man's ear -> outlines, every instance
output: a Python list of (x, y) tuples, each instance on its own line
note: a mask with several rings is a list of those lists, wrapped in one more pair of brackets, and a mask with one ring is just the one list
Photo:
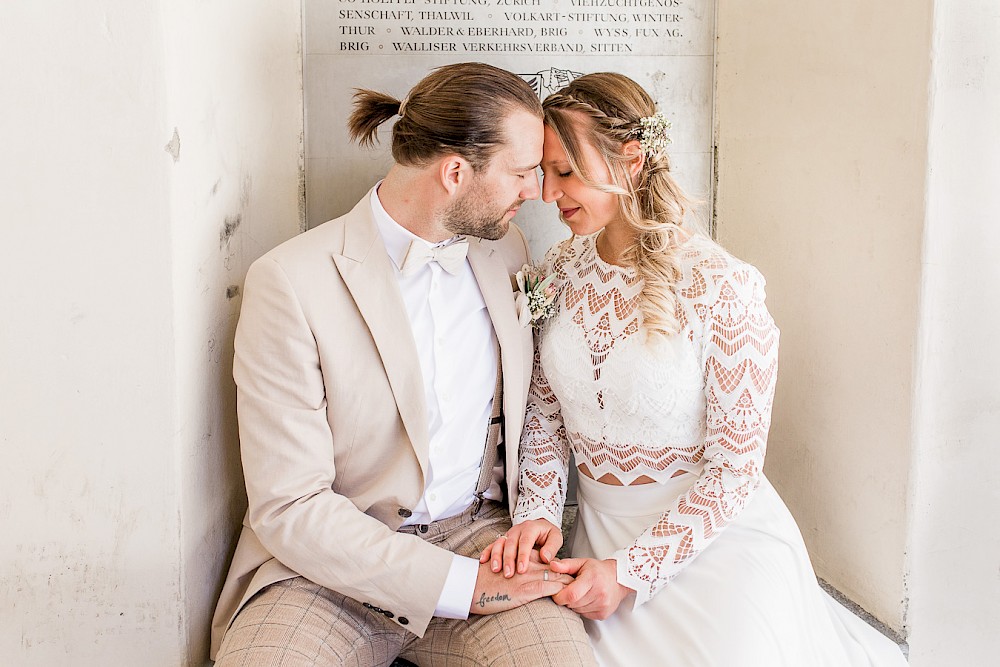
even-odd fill
[(449, 196), (454, 196), (472, 175), (472, 169), (470, 163), (464, 158), (456, 154), (451, 154), (440, 159), (438, 170), (439, 181), (446, 191)]
[(639, 174), (643, 167), (645, 162), (645, 154), (638, 140), (632, 140), (625, 143), (622, 150), (623, 154), (626, 158), (626, 168), (630, 177), (634, 178)]

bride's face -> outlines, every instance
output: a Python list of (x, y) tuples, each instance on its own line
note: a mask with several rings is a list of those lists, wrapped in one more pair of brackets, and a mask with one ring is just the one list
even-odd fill
[[(598, 232), (619, 218), (618, 196), (589, 187), (573, 172), (565, 152), (556, 133), (549, 126), (545, 126), (544, 133), (543, 155), (541, 166), (543, 173), (542, 199), (548, 203), (555, 202), (559, 208), (561, 218), (576, 235), (588, 235)], [(592, 181), (604, 184), (611, 184), (610, 170), (597, 149), (582, 135), (579, 139), (583, 161), (582, 165)]]

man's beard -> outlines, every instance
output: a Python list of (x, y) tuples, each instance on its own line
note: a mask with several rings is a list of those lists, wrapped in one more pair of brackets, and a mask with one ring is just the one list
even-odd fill
[(524, 200), (519, 199), (501, 209), (496, 208), (482, 193), (482, 189), (476, 189), (474, 194), (470, 193), (453, 203), (444, 213), (443, 227), (456, 235), (465, 235), (477, 237), (489, 240), (498, 240), (506, 234), (510, 223), (504, 219), (510, 209), (522, 204)]

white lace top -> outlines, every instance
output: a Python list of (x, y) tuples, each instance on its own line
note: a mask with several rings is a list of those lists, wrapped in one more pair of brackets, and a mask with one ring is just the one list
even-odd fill
[(546, 322), (536, 342), (536, 357), (520, 451), (519, 496), (514, 522), (543, 517), (560, 526), (564, 503), (570, 449), (597, 479), (610, 472), (626, 485), (644, 475), (660, 481), (687, 472), (698, 476), (693, 485), (632, 543), (615, 552), (619, 582), (637, 591), (636, 605), (646, 601), (710, 543), (742, 509), (760, 483), (777, 369), (778, 331), (765, 306), (764, 279), (753, 266), (738, 260), (706, 237), (694, 236), (680, 248), (682, 278), (676, 287), (680, 333), (648, 344), (637, 302), (641, 284), (634, 270), (605, 263), (597, 254), (594, 237), (576, 237), (560, 256), (554, 247), (546, 259), (560, 287), (556, 313)]

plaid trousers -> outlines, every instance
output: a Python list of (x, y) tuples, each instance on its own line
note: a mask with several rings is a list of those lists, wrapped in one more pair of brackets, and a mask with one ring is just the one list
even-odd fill
[[(504, 612), (461, 620), (434, 618), (421, 639), (359, 602), (299, 577), (275, 583), (258, 593), (241, 609), (225, 635), (215, 667), (389, 666), (397, 656), (423, 667), (445, 666), (502, 667), (596, 665), (581, 618), (576, 613), (555, 604), (547, 597)], [(474, 520), (471, 512), (430, 524), (423, 533), (411, 526), (404, 529), (457, 554), (475, 558), (499, 534), (510, 528), (510, 518), (506, 508), (489, 500)]]

